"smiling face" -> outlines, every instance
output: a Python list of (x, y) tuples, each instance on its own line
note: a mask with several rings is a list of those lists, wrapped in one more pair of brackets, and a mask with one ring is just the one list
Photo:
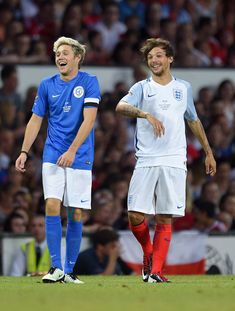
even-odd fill
[(58, 69), (60, 73), (61, 79), (66, 81), (70, 80), (76, 76), (78, 72), (79, 64), (81, 59), (81, 55), (75, 55), (73, 49), (70, 45), (66, 45), (64, 44), (59, 46), (55, 54), (55, 62)]
[(153, 74), (154, 75), (158, 77), (162, 77), (170, 72), (170, 65), (173, 61), (173, 57), (171, 56), (166, 56), (166, 52), (161, 48), (160, 47), (156, 47), (151, 50), (150, 51), (147, 56), (147, 63), (149, 68)]

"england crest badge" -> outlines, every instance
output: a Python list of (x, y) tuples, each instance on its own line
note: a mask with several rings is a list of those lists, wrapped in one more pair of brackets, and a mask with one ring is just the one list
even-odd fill
[(180, 89), (173, 89), (173, 94), (174, 98), (178, 101), (181, 101), (183, 98), (183, 91)]

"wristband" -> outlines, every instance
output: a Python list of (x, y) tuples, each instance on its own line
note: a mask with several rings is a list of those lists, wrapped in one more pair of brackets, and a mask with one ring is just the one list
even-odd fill
[(21, 150), (20, 153), (22, 153), (26, 154), (26, 155), (28, 159), (28, 152), (23, 150)]

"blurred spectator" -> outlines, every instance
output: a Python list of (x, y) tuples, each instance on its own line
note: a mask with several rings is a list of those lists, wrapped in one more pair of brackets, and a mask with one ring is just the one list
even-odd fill
[(85, 26), (83, 25), (82, 16), (81, 6), (76, 2), (70, 2), (66, 8), (63, 15), (61, 24), (60, 31), (61, 36), (64, 36), (73, 38), (81, 42), (85, 43), (87, 40), (87, 30)]
[(221, 196), (227, 192), (231, 176), (231, 166), (230, 162), (222, 159), (222, 160), (217, 162), (217, 172), (213, 179), (215, 181), (219, 188)]
[(31, 64), (33, 59), (35, 61), (32, 63), (45, 64), (50, 62), (50, 58), (47, 51), (47, 46), (45, 41), (40, 39), (41, 40), (34, 41), (31, 47)]
[(5, 3), (0, 3), (0, 43), (4, 43), (4, 42), (6, 39), (6, 33), (8, 25), (11, 21), (13, 18), (13, 14), (9, 5)]
[(11, 276), (22, 276), (26, 275), (35, 276), (42, 275), (46, 273), (50, 267), (51, 263), (50, 257), (45, 237), (45, 222), (44, 215), (35, 215), (32, 220), (30, 227), (30, 232), (34, 240), (31, 240), (25, 244), (21, 245), (21, 246), (16, 252), (13, 261), (10, 273)]
[(17, 35), (24, 32), (24, 25), (22, 21), (16, 20), (15, 21), (14, 19), (10, 21), (6, 29), (6, 38), (2, 47), (0, 55), (4, 56), (5, 55), (6, 55), (12, 51), (14, 50), (15, 39)]
[(223, 110), (229, 125), (231, 127), (232, 123), (233, 125), (235, 110), (235, 88), (234, 84), (231, 80), (225, 79), (227, 80), (224, 80), (219, 84), (215, 97), (216, 100), (218, 100), (222, 101), (223, 105)]
[(218, 214), (217, 218), (220, 222), (224, 223), (225, 227), (226, 227), (227, 231), (233, 230), (233, 232), (235, 228), (233, 224), (233, 219), (232, 215), (224, 211), (223, 211)]
[(203, 104), (204, 110), (204, 115), (208, 118), (209, 118), (211, 109), (211, 103), (213, 99), (214, 94), (213, 89), (209, 86), (205, 86), (201, 88), (200, 89), (198, 93), (198, 101), (199, 101)]
[(207, 132), (208, 140), (210, 144), (214, 154), (217, 159), (224, 158), (228, 158), (233, 155), (233, 151), (232, 144), (230, 147), (231, 139), (230, 134), (229, 136), (225, 136), (222, 129), (221, 125), (217, 123), (211, 123), (208, 127)]
[(217, 27), (216, 20), (215, 18), (207, 17), (201, 17), (198, 22), (197, 33), (197, 46), (200, 51), (205, 53), (209, 57), (212, 62), (213, 66), (221, 66), (224, 64), (226, 55), (225, 51), (218, 40), (216, 38)]
[(114, 275), (131, 274), (132, 272), (125, 264), (120, 258), (120, 251), (119, 238), (118, 233), (111, 228), (103, 227), (93, 234), (92, 239), (92, 247), (80, 253), (74, 268), (74, 273), (81, 275)]
[(34, 40), (42, 39), (47, 45), (47, 52), (50, 58), (51, 58), (51, 56), (52, 46), (56, 36), (58, 36), (58, 29), (59, 25), (56, 22), (55, 10), (55, 6), (54, 1), (48, 0), (44, 0), (37, 3), (38, 6), (37, 15), (33, 16), (29, 18), (25, 19), (25, 31), (29, 36), (31, 38)]
[(205, 182), (204, 182), (201, 189), (201, 194), (200, 199), (199, 201), (212, 203), (216, 206), (218, 206), (221, 195), (219, 186), (218, 186), (217, 182), (213, 181), (214, 180), (210, 180)]
[(24, 123), (27, 123), (29, 120), (32, 114), (32, 108), (34, 101), (35, 98), (37, 93), (37, 86), (32, 85), (31, 87), (30, 85), (26, 91), (26, 93), (25, 98), (23, 104), (24, 114), (25, 118)]
[(103, 46), (106, 51), (111, 54), (113, 51), (115, 47), (120, 40), (121, 39), (121, 35), (125, 33), (126, 29), (126, 28), (125, 24), (119, 21), (119, 8), (117, 3), (111, 1), (106, 4), (103, 10), (103, 14), (102, 15), (101, 20), (94, 25), (94, 29), (100, 32), (102, 36)]
[[(176, 46), (176, 41), (175, 43), (176, 37), (177, 25), (176, 21), (172, 20), (169, 18), (163, 18), (165, 19), (161, 19), (160, 25), (161, 31), (160, 35), (162, 38), (167, 40), (171, 42), (174, 47)], [(185, 37), (184, 39), (186, 39)]]
[(225, 66), (226, 64), (226, 67), (233, 68), (235, 67), (235, 44), (233, 44), (228, 48), (227, 59)]
[[(176, 47), (177, 60), (176, 65), (185, 67), (200, 66), (234, 66), (234, 44), (235, 40), (234, 25), (234, 5), (232, 1), (206, 0), (172, 0), (168, 1), (136, 0), (106, 1), (84, 0), (79, 1), (65, 0), (35, 1), (31, 0), (11, 1), (2, 0), (0, 11), (0, 59), (2, 63), (49, 63), (53, 61), (50, 48), (55, 37), (60, 34), (74, 37), (87, 45), (89, 35), (92, 30), (97, 30), (102, 35), (102, 50), (110, 56), (101, 62), (106, 64), (115, 63), (112, 54), (115, 47), (119, 42), (129, 42), (131, 48), (135, 44), (134, 50), (140, 45), (142, 40), (153, 37), (163, 36), (171, 40)], [(29, 35), (28, 44), (21, 37), (25, 51), (27, 44), (31, 47), (25, 56), (18, 55), (18, 49), (22, 54), (22, 49), (15, 48), (15, 42), (20, 34)], [(190, 25), (194, 38), (186, 34), (175, 42), (174, 32), (180, 33), (183, 25)], [(97, 64), (96, 57), (86, 58), (87, 64)]]
[(227, 191), (227, 194), (235, 195), (235, 179), (233, 178), (231, 179), (230, 179)]
[[(8, 129), (12, 131), (11, 133), (2, 133), (3, 136), (8, 135), (13, 136), (12, 140), (16, 139), (21, 138), (23, 135), (25, 127), (24, 120), (24, 116), (21, 97), (17, 90), (18, 84), (18, 73), (16, 67), (13, 65), (5, 65), (2, 67), (1, 74), (2, 86), (0, 89), (0, 123), (6, 130)], [(8, 150), (11, 145), (11, 139), (9, 139), (9, 143)], [(1, 146), (0, 151), (1, 153)]]
[(37, 1), (31, 0), (21, 0), (21, 7), (23, 16), (26, 21), (29, 19), (36, 17), (37, 13), (38, 15), (39, 8), (37, 4)]
[(94, 63), (98, 65), (106, 65), (110, 63), (110, 58), (107, 52), (103, 47), (102, 36), (100, 32), (95, 30), (93, 30), (89, 32), (88, 37), (88, 44), (89, 42), (88, 49), (86, 59), (86, 64), (94, 64)]
[(95, 225), (96, 225), (96, 228), (103, 226), (112, 226), (116, 219), (114, 217), (114, 204), (113, 200), (110, 200), (102, 198), (100, 199), (94, 200), (93, 205), (93, 207), (91, 213), (91, 218), (88, 222), (84, 224), (84, 226)]
[(160, 28), (161, 12), (161, 5), (158, 3), (154, 3), (156, 2), (152, 3), (147, 7), (146, 6), (145, 25), (141, 30), (141, 37), (145, 40), (152, 37), (157, 37), (160, 35), (160, 31), (161, 27)]
[(13, 213), (9, 215), (5, 222), (4, 228), (4, 232), (18, 234), (25, 234), (26, 232), (27, 225), (25, 222), (25, 220), (22, 215), (13, 212)]
[(135, 53), (130, 43), (121, 41), (122, 42), (117, 43), (117, 44), (114, 49), (112, 56), (114, 65), (125, 66), (132, 66), (136, 65), (139, 61), (138, 54)]
[(201, 17), (215, 17), (217, 12), (218, 0), (189, 0), (188, 9), (195, 23)]
[[(28, 157), (27, 162), (25, 166), (26, 170), (23, 175), (23, 185), (32, 191), (36, 189), (38, 184), (40, 180), (41, 182), (41, 174), (39, 174), (38, 170), (41, 168), (35, 166), (36, 162), (38, 164), (36, 160), (35, 163), (32, 157)], [(40, 163), (40, 167), (42, 165), (41, 161)], [(39, 141), (38, 139), (37, 141)]]
[(13, 131), (10, 130), (5, 128), (2, 128), (0, 132), (0, 168), (5, 170), (8, 169), (10, 162), (14, 155), (15, 149), (14, 151), (15, 143), (14, 135)]
[(216, 220), (216, 206), (215, 204), (211, 202), (201, 201), (197, 201), (193, 210), (194, 219), (194, 228), (206, 233), (225, 232), (229, 231), (228, 230), (224, 223), (220, 221)]
[(189, 13), (184, 9), (185, 0), (170, 0), (168, 1), (162, 5), (162, 18), (170, 18), (171, 20), (176, 22), (180, 24), (185, 23), (191, 22), (191, 17)]
[(139, 0), (122, 0), (119, 2), (120, 18), (122, 22), (126, 22), (126, 18), (132, 15), (137, 15), (143, 27), (145, 24), (145, 6), (143, 2)]
[(0, 101), (1, 103), (8, 102), (6, 103), (11, 104), (16, 108), (17, 112), (21, 110), (22, 108), (22, 103), (20, 94), (17, 92), (18, 82), (18, 75), (16, 67), (13, 65), (6, 65), (2, 67), (1, 72), (2, 87), (0, 89)]
[[(220, 203), (220, 209), (222, 214), (223, 212), (229, 214), (231, 218), (231, 221), (229, 229), (231, 230), (235, 230), (235, 194), (224, 194), (226, 195), (222, 196)], [(222, 216), (223, 215), (219, 216), (222, 217)], [(228, 216), (227, 217), (228, 219)]]
[(13, 205), (15, 210), (18, 209), (20, 209), (25, 210), (28, 215), (29, 215), (30, 212), (32, 212), (31, 209), (31, 196), (28, 190), (29, 189), (21, 189), (21, 190), (15, 193), (13, 197)]
[(82, 21), (86, 27), (90, 27), (92, 26), (99, 21), (100, 17), (99, 12), (99, 5), (96, 0), (81, 0), (80, 3), (81, 8), (82, 12)]

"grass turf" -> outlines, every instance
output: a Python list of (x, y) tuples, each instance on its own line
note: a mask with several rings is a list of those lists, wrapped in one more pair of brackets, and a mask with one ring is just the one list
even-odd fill
[(218, 311), (216, 310), (230, 311), (235, 310), (235, 276), (171, 276), (172, 283), (149, 284), (142, 282), (138, 276), (87, 276), (81, 278), (86, 283), (82, 285), (66, 284), (57, 283), (55, 284), (43, 284), (40, 277), (0, 277), (0, 301), (1, 311), (12, 311), (10, 310), (24, 311), (28, 310), (35, 311), (39, 310), (52, 311), (72, 310), (81, 311), (127, 311), (138, 310), (149, 311), (153, 310), (164, 311)]

